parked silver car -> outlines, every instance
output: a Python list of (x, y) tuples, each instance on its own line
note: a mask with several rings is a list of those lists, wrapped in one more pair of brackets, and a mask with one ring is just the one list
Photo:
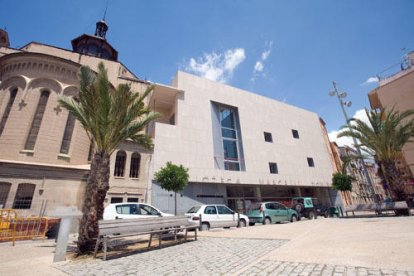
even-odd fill
[(200, 222), (201, 217), (201, 230), (204, 231), (211, 229), (209, 228), (232, 227), (236, 227), (239, 221), (238, 220), (240, 216), (240, 227), (246, 227), (249, 223), (249, 218), (245, 215), (236, 213), (223, 204), (210, 204), (197, 206), (192, 207), (185, 215), (191, 220)]

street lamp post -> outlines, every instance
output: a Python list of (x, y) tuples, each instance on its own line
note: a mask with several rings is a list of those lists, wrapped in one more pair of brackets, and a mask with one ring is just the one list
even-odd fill
[[(352, 104), (351, 100), (347, 102), (343, 100), (347, 95), (347, 93), (345, 92), (339, 92), (337, 88), (336, 83), (334, 80), (333, 83), (334, 90), (329, 92), (330, 97), (331, 96), (335, 96), (336, 95), (338, 99), (340, 105), (344, 116), (346, 120), (346, 124), (348, 125), (350, 131), (353, 132), (353, 130), (350, 126), (350, 121), (345, 109), (345, 106), (350, 107)], [(362, 161), (363, 172), (368, 183), (369, 188), (371, 195), (375, 202), (376, 200), (374, 187), (363, 158), (362, 155), (360, 148), (357, 141), (355, 137), (352, 137), (355, 146), (358, 154), (358, 156)]]

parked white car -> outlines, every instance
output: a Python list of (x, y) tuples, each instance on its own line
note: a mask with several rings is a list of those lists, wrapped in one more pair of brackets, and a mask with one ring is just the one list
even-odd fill
[(238, 217), (240, 217), (240, 227), (246, 227), (249, 223), (249, 218), (245, 215), (236, 213), (223, 204), (211, 204), (207, 205), (193, 206), (185, 215), (192, 221), (200, 221), (200, 214), (201, 216), (201, 230), (204, 231), (211, 229), (209, 228), (232, 227), (236, 227), (238, 223)]
[(119, 219), (142, 218), (156, 217), (175, 216), (172, 214), (164, 213), (158, 209), (148, 204), (140, 203), (115, 203), (108, 205), (104, 210), (103, 220)]

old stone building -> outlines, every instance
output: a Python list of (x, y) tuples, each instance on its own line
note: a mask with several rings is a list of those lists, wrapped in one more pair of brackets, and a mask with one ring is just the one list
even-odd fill
[[(30, 43), (18, 49), (10, 48), (7, 32), (1, 30), (0, 35), (0, 196), (0, 207), (18, 209), (21, 216), (42, 214), (59, 206), (75, 206), (80, 209), (87, 176), (90, 169), (91, 146), (87, 136), (79, 123), (57, 104), (60, 95), (75, 96), (78, 92), (78, 70), (84, 64), (96, 70), (98, 63), (103, 62), (108, 71), (109, 79), (113, 85), (128, 83), (135, 92), (143, 92), (150, 84), (138, 78), (117, 60), (118, 53), (105, 38), (108, 27), (104, 21), (99, 21), (96, 25), (95, 35), (84, 34), (72, 40), (72, 50), (63, 49), (35, 42)], [(125, 141), (111, 157), (111, 187), (108, 193), (107, 202), (128, 201), (146, 201), (150, 153), (131, 142)], [(155, 89), (159, 91), (163, 87), (159, 86)]]

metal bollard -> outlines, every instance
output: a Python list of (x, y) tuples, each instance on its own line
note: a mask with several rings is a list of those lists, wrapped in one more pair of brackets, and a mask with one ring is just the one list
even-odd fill
[(238, 218), (237, 223), (237, 228), (238, 228), (242, 227), (240, 225), (240, 213), (237, 213), (237, 220)]

